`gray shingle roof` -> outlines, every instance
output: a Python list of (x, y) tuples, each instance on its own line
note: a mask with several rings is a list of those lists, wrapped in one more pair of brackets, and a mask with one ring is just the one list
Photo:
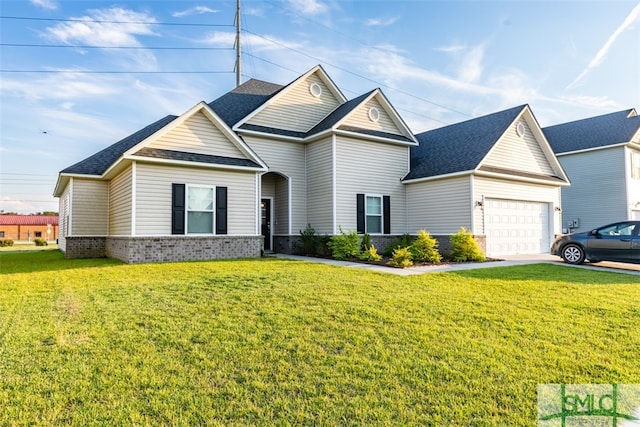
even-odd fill
[(640, 116), (628, 117), (635, 110), (626, 110), (548, 127), (542, 129), (549, 143), (556, 154), (614, 145), (629, 142), (640, 128)]
[(177, 116), (172, 115), (168, 115), (106, 148), (83, 160), (61, 171), (61, 173), (74, 174), (101, 175), (121, 156), (130, 149), (177, 118)]
[(250, 160), (241, 158), (234, 158), (186, 152), (151, 148), (145, 147), (134, 154), (145, 157), (165, 159), (204, 163), (221, 165), (234, 166), (261, 168), (258, 164)]
[(251, 79), (226, 94), (225, 94), (208, 104), (211, 109), (231, 128), (242, 119), (259, 107), (280, 91), (284, 86), (255, 79)]
[(416, 135), (420, 145), (411, 147), (411, 169), (409, 173), (404, 179), (408, 180), (431, 177), (465, 171), (475, 170), (506, 130), (515, 120), (527, 105), (522, 105), (513, 108), (422, 133)]

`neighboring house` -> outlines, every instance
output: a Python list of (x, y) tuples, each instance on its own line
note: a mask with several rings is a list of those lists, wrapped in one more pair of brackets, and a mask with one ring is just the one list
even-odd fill
[(400, 179), (409, 172), (409, 148), (418, 144), (416, 138), (379, 89), (370, 92), (348, 101), (321, 67), (317, 66), (285, 87), (252, 79), (209, 104), (202, 102), (180, 116), (167, 116), (96, 154), (60, 172), (54, 195), (60, 198), (61, 234), (59, 246), (68, 257), (110, 256), (132, 263), (139, 262), (259, 256), (262, 250), (290, 251), (300, 231), (310, 223), (318, 233), (337, 234), (340, 228), (385, 236), (399, 235), (407, 231), (405, 188)]
[(10, 239), (16, 241), (32, 241), (35, 239), (43, 239), (49, 241), (55, 241), (58, 237), (58, 215), (0, 215), (0, 239)]
[(618, 112), (547, 127), (542, 129), (573, 185), (562, 190), (563, 226), (566, 232), (581, 232), (614, 222), (626, 220), (640, 219), (640, 118), (634, 108)]
[(463, 226), (477, 236), (485, 236), (486, 255), (493, 256), (516, 254), (547, 253), (556, 234), (561, 233), (561, 188), (570, 184), (567, 177), (552, 151), (529, 106), (525, 105), (418, 134), (419, 146), (411, 148), (411, 172), (403, 179), (407, 189), (409, 229), (427, 228), (433, 235), (449, 235), (455, 233)]

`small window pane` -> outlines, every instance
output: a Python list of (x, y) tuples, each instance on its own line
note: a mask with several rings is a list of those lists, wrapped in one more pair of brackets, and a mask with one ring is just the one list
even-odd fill
[(368, 215), (381, 215), (382, 213), (382, 201), (380, 197), (372, 197), (368, 196), (367, 198), (367, 202), (366, 211)]
[(213, 189), (209, 188), (189, 187), (188, 206), (188, 210), (207, 211), (213, 210)]
[(382, 220), (381, 216), (367, 216), (366, 221), (366, 232), (372, 234), (378, 234), (382, 233)]
[(187, 220), (188, 226), (187, 232), (197, 234), (213, 234), (213, 212), (188, 212), (188, 216)]

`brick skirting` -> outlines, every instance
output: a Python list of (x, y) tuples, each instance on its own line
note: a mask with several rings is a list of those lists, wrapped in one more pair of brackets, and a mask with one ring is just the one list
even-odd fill
[(65, 258), (94, 258), (107, 257), (119, 259), (130, 264), (159, 262), (244, 258), (260, 257), (264, 240), (262, 236), (179, 236), (141, 237), (90, 236), (86, 237), (66, 237)]

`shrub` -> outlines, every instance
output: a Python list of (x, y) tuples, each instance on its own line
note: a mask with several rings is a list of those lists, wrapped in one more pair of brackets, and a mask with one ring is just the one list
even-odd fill
[(300, 230), (300, 242), (295, 245), (296, 252), (302, 255), (319, 256), (326, 256), (330, 253), (327, 244), (329, 241), (329, 237), (325, 235), (321, 235), (317, 234), (314, 228), (308, 223), (305, 230)]
[(365, 233), (362, 237), (361, 250), (363, 251), (367, 251), (371, 248), (372, 244), (370, 235), (367, 233)]
[(14, 242), (13, 240), (9, 239), (0, 239), (0, 247), (8, 247), (13, 246)]
[(377, 250), (373, 244), (371, 244), (368, 249), (364, 250), (360, 256), (360, 259), (364, 261), (373, 262), (379, 262), (382, 258), (377, 252)]
[(486, 260), (486, 259), (472, 235), (469, 231), (462, 227), (459, 232), (451, 236), (450, 235), (451, 251), (451, 257), (457, 262), (473, 261), (482, 262)]
[(391, 245), (385, 248), (384, 255), (388, 256), (392, 256), (393, 253), (396, 249), (409, 247), (413, 244), (413, 239), (409, 233), (405, 233)]
[(441, 262), (442, 257), (438, 250), (438, 243), (436, 239), (431, 236), (426, 230), (419, 230), (417, 240), (409, 247), (413, 262), (423, 263), (427, 262), (436, 264)]
[(36, 246), (47, 246), (48, 244), (48, 242), (46, 240), (42, 239), (34, 239), (34, 242)]
[(408, 247), (400, 248), (393, 251), (392, 258), (387, 264), (393, 267), (403, 268), (408, 267), (413, 265), (411, 258), (411, 253)]
[(340, 226), (340, 234), (331, 237), (328, 245), (331, 250), (333, 258), (340, 260), (345, 260), (359, 257), (360, 253), (360, 239), (356, 231), (352, 231), (345, 233)]

